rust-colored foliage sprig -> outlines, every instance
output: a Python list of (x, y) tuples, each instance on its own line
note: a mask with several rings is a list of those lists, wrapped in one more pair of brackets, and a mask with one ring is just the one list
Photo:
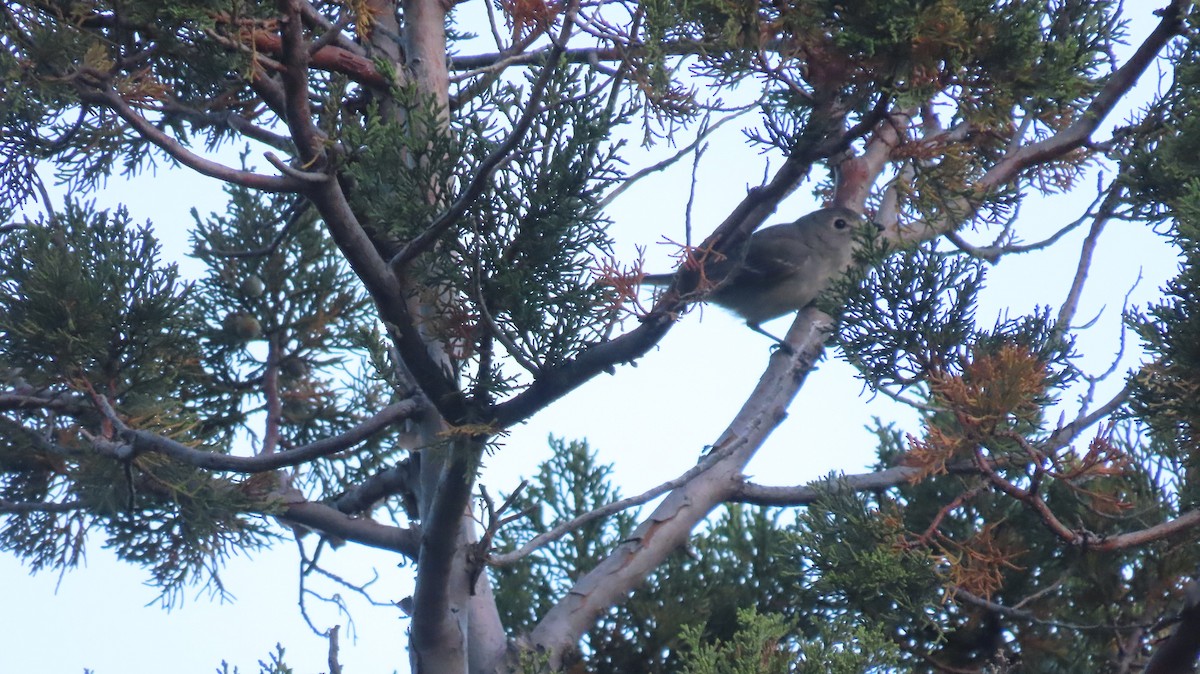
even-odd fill
[(1048, 372), (1045, 364), (1024, 347), (1009, 343), (990, 353), (975, 353), (959, 374), (944, 368), (931, 369), (928, 379), (934, 406), (946, 412), (927, 421), (924, 439), (908, 436), (910, 450), (905, 458), (905, 464), (923, 469), (914, 479), (918, 481), (930, 475), (944, 473), (949, 462), (967, 456), (980, 444), (993, 448), (1012, 445), (1012, 427), (1023, 422), (1032, 426), (1041, 408), (1039, 402), (1047, 388)]

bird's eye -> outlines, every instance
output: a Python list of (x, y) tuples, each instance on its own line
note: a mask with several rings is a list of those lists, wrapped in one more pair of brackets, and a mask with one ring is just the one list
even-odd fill
[(834, 221), (834, 227), (840, 230), (849, 227), (849, 223), (845, 219), (839, 218)]

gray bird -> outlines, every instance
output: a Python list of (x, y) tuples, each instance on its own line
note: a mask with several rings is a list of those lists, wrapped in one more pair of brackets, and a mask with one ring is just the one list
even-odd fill
[[(750, 328), (783, 344), (780, 340), (761, 328), (761, 323), (798, 310), (812, 303), (829, 284), (852, 265), (856, 241), (867, 221), (862, 215), (841, 206), (816, 210), (791, 223), (771, 226), (756, 231), (738, 253), (721, 260), (707, 261), (704, 265), (705, 278), (724, 281), (705, 298), (741, 316)], [(676, 274), (646, 275), (643, 282), (652, 285), (668, 285)], [(692, 271), (693, 284), (697, 275)]]

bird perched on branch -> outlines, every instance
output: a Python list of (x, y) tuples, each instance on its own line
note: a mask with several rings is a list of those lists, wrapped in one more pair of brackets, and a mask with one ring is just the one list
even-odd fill
[[(783, 342), (761, 328), (761, 323), (798, 310), (812, 303), (832, 282), (852, 265), (854, 252), (868, 222), (861, 214), (843, 207), (830, 207), (812, 212), (791, 223), (775, 225), (756, 231), (738, 252), (722, 259), (706, 261), (700, 265), (703, 269), (691, 269), (684, 272), (684, 287), (698, 285), (702, 277), (718, 284), (706, 299), (742, 317), (750, 328), (782, 344)], [(673, 273), (646, 275), (642, 283), (659, 286), (669, 285), (677, 275)]]

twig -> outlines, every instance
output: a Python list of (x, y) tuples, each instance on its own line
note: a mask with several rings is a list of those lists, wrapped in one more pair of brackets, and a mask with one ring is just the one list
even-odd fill
[(1048, 453), (1052, 454), (1072, 441), (1084, 430), (1110, 414), (1123, 405), (1132, 390), (1131, 385), (1127, 385), (1101, 407), (1090, 413), (1085, 414), (1081, 412), (1073, 421), (1056, 429), (1042, 444)]
[(328, 630), (328, 638), (329, 644), (327, 661), (329, 666), (329, 674), (342, 674), (342, 670), (338, 656), (339, 649), (338, 638), (340, 625), (335, 625)]
[(268, 151), (263, 154), (268, 162), (285, 175), (307, 183), (322, 183), (327, 181), (331, 178), (328, 174), (299, 170), (287, 164), (272, 152)]
[(949, 588), (953, 596), (965, 602), (1010, 618), (1016, 618), (1037, 624), (1066, 629), (1079, 630), (1110, 630), (1116, 632), (1142, 629), (1146, 626), (1140, 624), (1132, 625), (1082, 624), (1068, 623), (1041, 618), (1030, 611), (1005, 606), (973, 594), (960, 588)]
[(745, 114), (753, 109), (753, 105), (748, 105), (722, 118), (713, 124), (704, 126), (693, 141), (669, 157), (652, 165), (639, 170), (626, 179), (599, 202), (597, 208), (603, 209), (637, 182), (651, 174), (666, 169), (688, 154), (696, 150), (700, 144), (723, 125)]
[[(336, 42), (340, 42), (341, 32), (352, 23), (351, 14), (348, 12), (339, 16), (336, 23), (326, 26), (322, 26), (323, 33), (310, 43), (308, 48), (310, 57), (324, 47), (332, 45)], [(305, 1), (302, 5), (302, 13), (303, 11), (303, 6), (310, 4)]]

